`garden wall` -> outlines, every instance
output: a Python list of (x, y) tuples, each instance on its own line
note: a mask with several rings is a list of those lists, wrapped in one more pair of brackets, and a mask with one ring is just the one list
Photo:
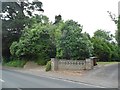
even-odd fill
[(93, 60), (92, 59), (80, 60), (70, 60), (60, 59), (52, 58), (51, 61), (51, 66), (53, 71), (58, 70), (86, 70), (93, 69)]

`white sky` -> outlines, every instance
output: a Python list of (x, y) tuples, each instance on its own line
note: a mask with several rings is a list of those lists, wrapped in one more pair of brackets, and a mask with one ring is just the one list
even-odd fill
[(118, 15), (118, 1), (120, 0), (40, 0), (43, 4), (43, 9), (45, 10), (44, 14), (48, 16), (51, 21), (55, 21), (54, 20), (55, 15), (59, 15), (60, 13), (62, 15), (62, 19), (64, 20), (73, 19), (74, 21), (78, 21), (79, 24), (83, 25), (83, 31), (85, 31), (89, 33), (90, 35), (94, 35), (92, 34), (98, 29), (102, 29), (108, 31), (112, 31), (110, 32), (114, 34), (115, 30), (117, 29), (116, 26), (109, 16), (109, 13), (108, 15), (107, 11), (111, 11), (114, 14)]

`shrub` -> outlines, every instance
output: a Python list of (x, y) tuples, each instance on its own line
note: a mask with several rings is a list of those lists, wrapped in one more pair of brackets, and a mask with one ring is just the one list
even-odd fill
[(40, 56), (45, 57), (43, 56), (49, 57), (49, 53), (51, 53), (52, 49), (51, 51), (52, 40), (50, 39), (49, 28), (48, 30), (49, 26), (50, 25), (35, 24), (34, 23), (33, 27), (29, 28), (25, 28), (24, 32), (23, 33), (18, 42), (13, 42), (11, 46), (10, 47), (10, 51), (12, 56), (15, 56), (19, 58), (25, 58), (29, 59), (29, 56), (31, 60), (32, 59), (34, 59), (30, 57), (36, 57), (39, 56), (40, 53)]
[(50, 71), (51, 69), (51, 61), (48, 61), (46, 65), (46, 71)]
[(35, 60), (35, 62), (39, 65), (46, 65), (48, 63), (46, 62), (50, 60), (50, 59), (47, 55), (46, 53), (40, 53)]
[(9, 62), (5, 64), (6, 66), (19, 67), (23, 67), (26, 63), (26, 61), (24, 60), (11, 60), (13, 61), (9, 61)]
[(46, 65), (47, 61), (48, 60), (41, 59), (39, 60), (38, 60), (35, 62), (39, 65)]

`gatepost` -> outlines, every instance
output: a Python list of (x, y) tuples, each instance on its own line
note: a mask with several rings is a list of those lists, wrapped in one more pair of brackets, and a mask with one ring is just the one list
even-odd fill
[(51, 58), (51, 70), (54, 71), (58, 70), (58, 60), (54, 58)]
[(87, 62), (85, 64), (86, 70), (93, 69), (93, 63), (92, 59), (88, 58), (88, 60), (87, 58), (85, 62)]

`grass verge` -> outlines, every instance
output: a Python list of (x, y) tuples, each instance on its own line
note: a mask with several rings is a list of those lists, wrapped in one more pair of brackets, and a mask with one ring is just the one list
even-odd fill
[(97, 62), (98, 65), (105, 65), (114, 64), (118, 64), (118, 62)]
[(4, 63), (4, 66), (17, 67), (23, 67), (26, 63), (26, 61), (24, 60), (14, 60), (7, 63)]

